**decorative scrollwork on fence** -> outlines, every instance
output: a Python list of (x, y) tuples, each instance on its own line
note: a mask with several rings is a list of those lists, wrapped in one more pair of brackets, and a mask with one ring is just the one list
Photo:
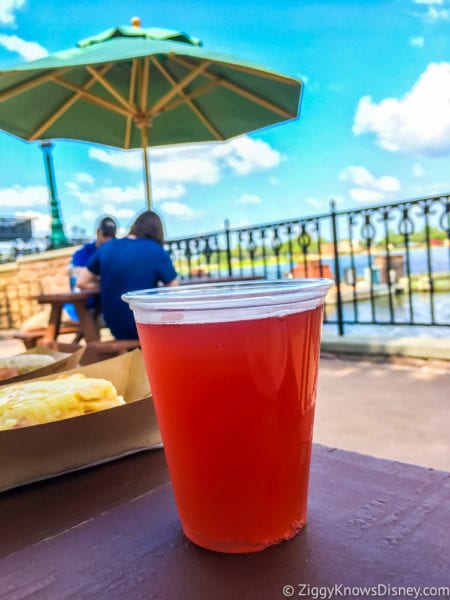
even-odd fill
[(450, 197), (446, 197), (441, 199), (442, 200), (443, 208), (444, 209), (439, 219), (439, 224), (441, 228), (447, 235), (450, 241)]
[(361, 235), (362, 239), (366, 242), (367, 248), (371, 247), (374, 241), (376, 234), (376, 230), (371, 220), (372, 215), (372, 211), (368, 211), (363, 214), (363, 224), (361, 228)]
[(303, 254), (304, 255), (306, 255), (311, 244), (311, 237), (306, 228), (307, 223), (301, 223), (301, 229), (300, 233), (297, 237), (297, 241), (299, 246), (300, 247)]
[(414, 224), (410, 216), (409, 212), (411, 208), (411, 204), (404, 206), (401, 210), (401, 218), (399, 222), (398, 228), (400, 233), (404, 237), (406, 242), (408, 241), (410, 237), (414, 232), (415, 228), (414, 229)]
[(279, 231), (278, 227), (274, 227), (273, 230), (273, 236), (271, 244), (272, 249), (276, 257), (278, 258), (279, 256), (282, 245), (282, 242), (279, 236)]

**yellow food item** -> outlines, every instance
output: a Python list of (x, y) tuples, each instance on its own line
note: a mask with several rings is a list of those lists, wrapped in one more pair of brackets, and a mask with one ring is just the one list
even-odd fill
[(81, 373), (68, 376), (63, 376), (52, 380), (27, 382), (4, 386), (0, 388), (0, 431), (3, 430), (40, 424), (86, 414), (124, 404), (123, 398), (117, 395), (116, 389), (110, 381), (97, 378), (87, 378)]

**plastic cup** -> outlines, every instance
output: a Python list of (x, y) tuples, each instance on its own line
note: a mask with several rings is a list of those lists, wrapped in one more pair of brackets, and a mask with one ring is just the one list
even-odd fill
[(214, 551), (237, 553), (258, 551), (296, 535), (306, 523), (306, 509), (323, 307), (325, 296), (332, 282), (326, 279), (302, 279), (179, 286), (131, 292), (123, 296), (133, 310), (153, 397), (180, 519), (185, 535), (196, 544)]

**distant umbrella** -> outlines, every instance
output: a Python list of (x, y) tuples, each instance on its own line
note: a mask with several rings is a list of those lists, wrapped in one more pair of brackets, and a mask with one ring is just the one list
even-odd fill
[(77, 47), (0, 72), (0, 128), (28, 141), (43, 139), (76, 139), (127, 149), (143, 148), (147, 204), (150, 208), (150, 178), (146, 147), (223, 140), (297, 117), (301, 90), (301, 82), (246, 61), (203, 50), (200, 41), (183, 33), (155, 28), (143, 29), (135, 17), (132, 26), (114, 28), (78, 43)]

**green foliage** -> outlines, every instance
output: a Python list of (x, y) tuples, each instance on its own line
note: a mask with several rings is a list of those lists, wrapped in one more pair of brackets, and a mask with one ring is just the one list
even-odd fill
[[(391, 244), (395, 247), (404, 247), (406, 239), (404, 235), (390, 231), (388, 238), (389, 244)], [(414, 232), (408, 237), (409, 241), (415, 244), (423, 244), (427, 242), (426, 231), (425, 227), (420, 231)], [(429, 240), (443, 240), (447, 239), (447, 233), (435, 226), (429, 226)], [(378, 243), (383, 246), (386, 245), (387, 240), (384, 236)]]

